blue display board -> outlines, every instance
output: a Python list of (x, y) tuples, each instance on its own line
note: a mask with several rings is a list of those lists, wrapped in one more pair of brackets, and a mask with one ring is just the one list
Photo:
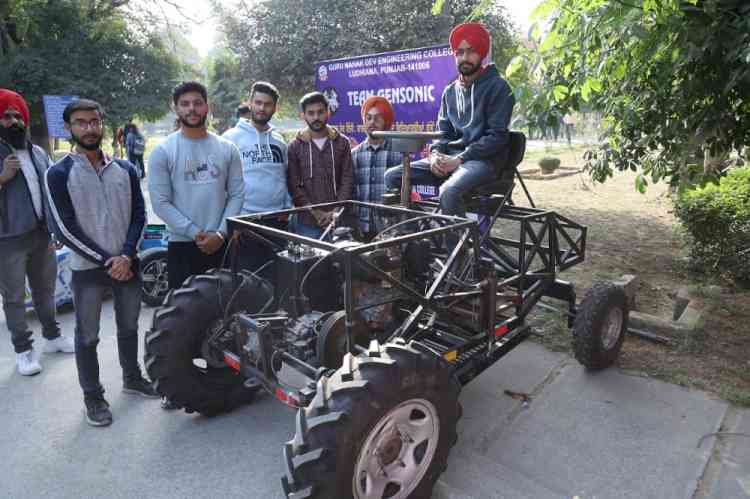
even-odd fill
[(47, 123), (49, 137), (69, 139), (71, 134), (64, 128), (63, 113), (66, 106), (71, 102), (80, 98), (77, 96), (44, 95), (43, 100), (46, 123)]

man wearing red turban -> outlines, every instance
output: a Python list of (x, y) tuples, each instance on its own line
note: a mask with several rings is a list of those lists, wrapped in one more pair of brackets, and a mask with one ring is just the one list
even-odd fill
[[(429, 158), (412, 163), (412, 184), (417, 185), (432, 185), (440, 187), (440, 204), (442, 213), (447, 215), (466, 216), (464, 195), (479, 186), (497, 178), (507, 159), (509, 138), (509, 124), (515, 100), (509, 85), (500, 75), (494, 64), (483, 65), (483, 60), (487, 57), (491, 44), (490, 34), (482, 24), (471, 22), (458, 25), (451, 32), (449, 40), (459, 74), (457, 79), (446, 87), (443, 93), (437, 123), (438, 130), (444, 133), (444, 137), (432, 145)], [(402, 167), (398, 166), (387, 171), (385, 178), (388, 189), (398, 189), (401, 183)]]
[[(373, 138), (372, 133), (376, 131), (390, 130), (396, 116), (391, 104), (385, 97), (373, 95), (366, 99), (362, 106), (362, 112), (363, 127), (367, 134), (366, 140), (357, 146), (352, 152), (355, 180), (354, 199), (364, 202), (381, 203), (385, 188), (384, 176), (386, 169), (400, 164), (402, 160), (402, 154), (393, 151), (389, 140)], [(360, 227), (367, 241), (379, 231), (383, 229), (382, 220), (376, 219), (375, 214), (369, 207), (359, 207), (359, 219)]]
[(43, 351), (73, 353), (74, 347), (72, 339), (61, 335), (55, 315), (55, 287), (57, 275), (57, 260), (46, 223), (46, 208), (44, 182), (45, 172), (51, 163), (46, 153), (27, 139), (29, 111), (25, 101), (18, 93), (5, 89), (0, 89), (0, 291), (7, 325), (16, 354), (17, 369), (21, 375), (34, 375), (42, 370), (25, 316), (26, 289), (25, 284), (28, 279), (35, 311), (42, 325), (42, 335), (46, 339)]

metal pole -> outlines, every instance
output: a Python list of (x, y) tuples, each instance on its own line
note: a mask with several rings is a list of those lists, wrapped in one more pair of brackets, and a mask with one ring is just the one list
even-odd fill
[(401, 197), (401, 203), (403, 207), (410, 208), (411, 188), (411, 173), (410, 162), (411, 160), (410, 153), (406, 153), (403, 155), (402, 174)]

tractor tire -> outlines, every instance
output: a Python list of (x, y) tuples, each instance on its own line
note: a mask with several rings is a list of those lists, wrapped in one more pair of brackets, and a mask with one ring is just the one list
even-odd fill
[(629, 310), (627, 297), (623, 288), (614, 284), (601, 282), (595, 284), (586, 294), (577, 311), (573, 328), (573, 348), (576, 359), (586, 368), (594, 370), (606, 368), (613, 364), (619, 355), (628, 327), (628, 318)]
[(440, 474), (446, 469), (449, 452), (457, 440), (456, 426), (461, 413), (458, 400), (461, 387), (450, 364), (418, 342), (407, 344), (400, 339), (382, 346), (373, 341), (367, 353), (356, 356), (346, 354), (343, 365), (331, 375), (322, 377), (318, 383), (316, 396), (307, 407), (298, 410), (295, 436), (284, 448), (286, 472), (282, 482), (286, 497), (318, 499), (429, 498)]
[(208, 331), (223, 317), (224, 308), (237, 290), (228, 314), (242, 311), (257, 312), (269, 301), (273, 294), (271, 284), (247, 273), (240, 273), (244, 280), (239, 291), (235, 286), (231, 272), (227, 270), (215, 270), (206, 275), (199, 275), (188, 278), (180, 289), (170, 291), (161, 307), (155, 311), (151, 330), (146, 335), (146, 347), (145, 366), (157, 392), (188, 412), (198, 412), (209, 417), (223, 413), (251, 400), (254, 391), (244, 387), (244, 378), (230, 368), (211, 367), (212, 361), (201, 367), (196, 365), (193, 360), (203, 358), (202, 344)]
[(139, 256), (140, 264), (139, 268), (141, 281), (141, 298), (144, 303), (149, 306), (154, 307), (160, 306), (163, 302), (169, 290), (167, 268), (167, 247), (150, 248)]

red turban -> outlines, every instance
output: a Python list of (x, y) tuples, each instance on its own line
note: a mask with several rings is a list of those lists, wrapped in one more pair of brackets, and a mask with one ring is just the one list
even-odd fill
[(9, 107), (13, 107), (22, 115), (25, 125), (28, 126), (30, 117), (28, 107), (24, 99), (18, 93), (5, 89), (0, 89), (0, 114), (4, 114)]
[(384, 118), (386, 129), (390, 129), (395, 119), (395, 112), (390, 102), (385, 97), (373, 95), (366, 99), (362, 106), (362, 116), (363, 122), (365, 122), (367, 113), (374, 107), (378, 109)]
[(455, 52), (460, 44), (464, 40), (484, 59), (487, 55), (489, 51), (491, 38), (489, 33), (483, 24), (475, 22), (468, 22), (457, 25), (451, 32), (449, 38), (451, 49)]

